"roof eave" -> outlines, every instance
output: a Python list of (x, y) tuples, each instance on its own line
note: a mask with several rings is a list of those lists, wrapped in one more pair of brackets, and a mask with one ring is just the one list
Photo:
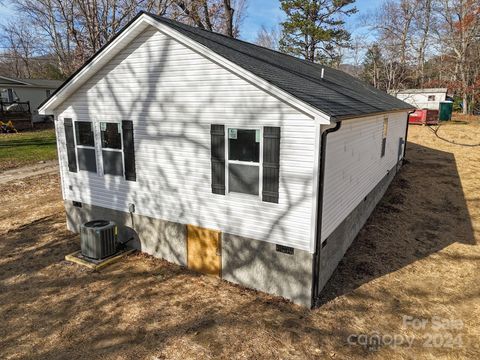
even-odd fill
[(394, 113), (405, 112), (409, 112), (417, 109), (414, 107), (410, 107), (412, 108), (402, 108), (376, 112), (363, 114), (349, 115), (337, 116), (333, 116), (331, 117), (331, 121), (335, 123), (338, 122), (342, 121), (347, 120), (359, 119), (367, 117), (376, 116)]
[[(18, 84), (20, 86), (27, 86), (32, 85), (26, 82), (22, 81), (21, 81), (17, 79), (10, 78), (5, 76), (0, 76), (0, 78), (7, 79), (9, 81), (11, 81)], [(10, 83), (9, 85), (11, 85)]]

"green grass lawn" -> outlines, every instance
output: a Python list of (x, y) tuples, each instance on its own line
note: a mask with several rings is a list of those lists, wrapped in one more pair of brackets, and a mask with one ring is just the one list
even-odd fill
[(26, 132), (15, 134), (0, 134), (0, 171), (6, 170), (40, 162), (40, 161), (53, 160), (57, 158), (56, 143), (55, 133), (54, 129)]

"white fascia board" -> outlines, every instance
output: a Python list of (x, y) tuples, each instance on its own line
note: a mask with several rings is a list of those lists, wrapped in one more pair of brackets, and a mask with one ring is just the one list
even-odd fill
[(148, 23), (166, 35), (171, 37), (196, 52), (226, 69), (273, 96), (311, 117), (321, 124), (330, 124), (330, 116), (322, 112), (299, 99), (293, 96), (287, 92), (271, 84), (265, 80), (232, 62), (203, 45), (191, 39), (172, 28), (155, 20), (147, 15), (143, 15)]
[(69, 80), (67, 84), (55, 94), (37, 110), (40, 115), (53, 115), (53, 111), (75, 91), (117, 54), (148, 26), (144, 18), (145, 15), (142, 15), (121, 34), (115, 39), (88, 64), (78, 73), (73, 78)]

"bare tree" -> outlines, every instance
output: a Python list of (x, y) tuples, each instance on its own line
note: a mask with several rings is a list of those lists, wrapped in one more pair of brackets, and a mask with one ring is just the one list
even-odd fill
[(413, 33), (410, 37), (410, 47), (416, 51), (416, 70), (417, 72), (416, 77), (418, 80), (418, 84), (420, 87), (424, 87), (425, 81), (425, 66), (427, 53), (429, 46), (431, 43), (432, 28), (434, 24), (433, 7), (433, 0), (418, 0), (418, 6), (415, 12), (413, 22)]
[(31, 28), (23, 21), (16, 20), (18, 21), (11, 21), (2, 27), (3, 36), (2, 37), (2, 42), (8, 50), (4, 56), (12, 66), (11, 69), (15, 77), (23, 77), (27, 78), (32, 77), (33, 68), (32, 60), (36, 54), (38, 54), (37, 41), (36, 37)]
[(280, 31), (276, 27), (272, 27), (269, 29), (263, 25), (262, 25), (260, 30), (259, 30), (255, 40), (255, 44), (268, 48), (275, 50), (278, 50), (279, 46), (280, 35)]
[(413, 22), (420, 6), (419, 2), (423, 0), (386, 0), (377, 10), (366, 17), (366, 22), (369, 26), (377, 35), (377, 43), (382, 49), (385, 67), (384, 69), (386, 84), (385, 82), (386, 90), (396, 90), (404, 86), (409, 79), (408, 66), (412, 64), (411, 48), (409, 39), (413, 38)]
[(12, 0), (18, 11), (28, 18), (32, 28), (45, 47), (45, 52), (54, 54), (62, 72), (65, 76), (71, 73), (104, 44), (129, 20), (141, 9), (148, 7), (159, 9), (165, 1), (155, 2), (151, 1), (113, 0), (90, 1), (86, 0)]
[(245, 16), (247, 0), (93, 0), (11, 0), (19, 13), (23, 14), (29, 26), (21, 28), (16, 24), (12, 24), (5, 33), (8, 39), (3, 39), (10, 57), (14, 59), (15, 71), (18, 74), (25, 69), (27, 76), (31, 76), (30, 64), (32, 60), (33, 50), (28, 47), (32, 44), (31, 39), (36, 39), (36, 44), (42, 44), (42, 49), (35, 49), (35, 57), (42, 56), (54, 56), (61, 74), (65, 77), (72, 73), (105, 44), (132, 18), (142, 9), (160, 15), (168, 16), (204, 29), (220, 32), (236, 38), (239, 34), (239, 28)]
[(231, 37), (238, 37), (241, 24), (245, 17), (247, 6), (247, 0), (173, 0), (174, 6), (172, 10), (171, 16), (176, 19), (198, 27), (204, 29), (221, 33)]
[[(365, 23), (377, 36), (376, 42), (381, 46), (385, 62), (389, 66), (385, 68), (387, 82), (394, 90), (405, 87), (422, 87), (431, 80), (426, 78), (426, 65), (429, 60), (442, 52), (441, 47), (434, 52), (434, 45), (439, 42), (433, 40), (433, 34), (438, 25), (438, 21), (434, 5), (440, 0), (385, 0), (376, 11), (365, 17)], [(439, 6), (437, 11), (441, 11)], [(431, 69), (427, 70), (431, 73)]]
[(224, 19), (226, 36), (227, 35), (231, 37), (234, 37), (234, 28), (233, 24), (234, 20), (234, 15), (235, 9), (232, 8), (231, 0), (223, 0), (224, 8)]
[(368, 41), (367, 36), (362, 34), (358, 34), (353, 36), (350, 42), (350, 46), (347, 48), (341, 48), (341, 57), (345, 63), (340, 64), (340, 69), (354, 76), (358, 77), (362, 77), (363, 64), (367, 56), (370, 45)]
[[(24, 38), (32, 38), (33, 34), (44, 49), (43, 54), (54, 55), (62, 75), (67, 76), (74, 71), (105, 44), (131, 19), (142, 9), (160, 15), (169, 16), (204, 29), (218, 32), (235, 37), (239, 36), (240, 26), (244, 18), (248, 0), (94, 0), (11, 0), (15, 7), (27, 19), (30, 26), (29, 30), (32, 34), (25, 34)], [(10, 41), (9, 52), (21, 60), (18, 54), (19, 49), (13, 48)], [(22, 45), (22, 41), (15, 41), (15, 46)]]
[(436, 30), (437, 39), (447, 56), (447, 60), (451, 60), (454, 71), (454, 77), (455, 81), (453, 85), (460, 93), (462, 99), (464, 115), (470, 112), (469, 102), (473, 100), (474, 96), (472, 89), (474, 89), (476, 66), (478, 62), (479, 52), (478, 44), (480, 40), (480, 5), (478, 0), (437, 0), (436, 5), (436, 13), (438, 18), (439, 24)]

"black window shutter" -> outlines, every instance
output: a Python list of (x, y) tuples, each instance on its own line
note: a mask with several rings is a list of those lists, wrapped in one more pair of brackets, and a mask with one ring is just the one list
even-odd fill
[(77, 172), (77, 165), (75, 147), (75, 140), (73, 127), (73, 123), (71, 118), (64, 118), (64, 126), (66, 143), (67, 153), (68, 164), (68, 168), (70, 172)]
[(122, 123), (123, 143), (124, 161), (125, 179), (129, 181), (136, 181), (135, 156), (134, 147), (133, 124), (132, 120), (123, 120)]
[(279, 182), (280, 148), (280, 127), (264, 127), (263, 132), (263, 185), (262, 200), (266, 202), (279, 203)]
[(211, 124), (211, 159), (212, 193), (216, 194), (225, 195), (225, 129), (224, 125), (219, 125)]
[(384, 157), (385, 156), (386, 148), (386, 143), (387, 139), (385, 137), (384, 139), (383, 137), (382, 142), (381, 157)]

